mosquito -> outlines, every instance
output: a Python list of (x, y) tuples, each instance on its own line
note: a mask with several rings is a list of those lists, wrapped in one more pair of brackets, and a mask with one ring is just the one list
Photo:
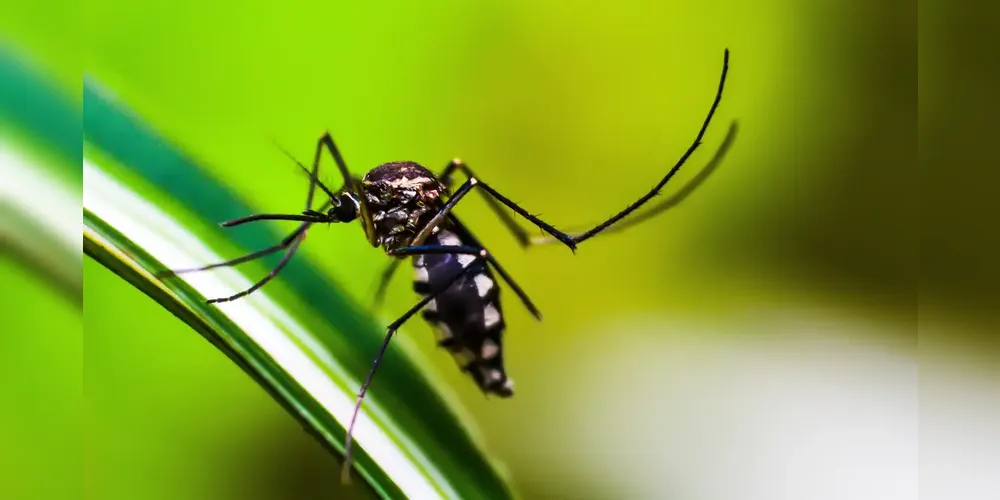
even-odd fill
[[(345, 439), (345, 459), (342, 472), (345, 483), (350, 473), (353, 429), (363, 401), (377, 369), (396, 330), (418, 312), (435, 329), (438, 345), (446, 349), (485, 394), (508, 398), (513, 395), (513, 384), (504, 367), (502, 335), (505, 327), (498, 276), (537, 320), (542, 315), (525, 292), (452, 211), (474, 189), (483, 195), (491, 209), (523, 247), (546, 243), (561, 243), (574, 252), (579, 244), (603, 232), (635, 224), (679, 202), (704, 178), (691, 180), (685, 189), (655, 209), (617, 224), (659, 194), (701, 143), (703, 137), (722, 98), (729, 62), (729, 52), (726, 48), (718, 90), (695, 140), (665, 176), (646, 194), (604, 222), (580, 233), (567, 233), (534, 216), (483, 181), (460, 159), (452, 159), (438, 175), (412, 160), (380, 164), (360, 178), (351, 175), (329, 131), (318, 139), (311, 170), (295, 159), (296, 164), (310, 177), (304, 212), (296, 214), (255, 214), (223, 222), (225, 228), (262, 220), (299, 221), (298, 227), (277, 244), (228, 261), (197, 268), (166, 271), (165, 276), (232, 266), (283, 251), (283, 257), (269, 273), (247, 289), (228, 297), (210, 299), (209, 303), (229, 302), (249, 295), (276, 277), (292, 258), (312, 225), (360, 221), (368, 242), (375, 248), (381, 247), (393, 260), (381, 277), (377, 299), (381, 296), (400, 261), (410, 257), (414, 270), (414, 291), (422, 298), (387, 327), (385, 337), (359, 391)], [(334, 192), (317, 177), (324, 149), (333, 158), (343, 179), (343, 186)], [(545, 232), (546, 236), (532, 238), (517, 222), (510, 211)], [(317, 187), (327, 199), (315, 210), (313, 203)], [(457, 189), (450, 189), (458, 172), (467, 178)], [(735, 123), (714, 162), (729, 144), (735, 131)]]

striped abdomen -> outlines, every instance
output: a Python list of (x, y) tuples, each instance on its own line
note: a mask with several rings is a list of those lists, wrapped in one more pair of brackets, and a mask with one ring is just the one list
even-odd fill
[[(480, 271), (465, 275), (427, 304), (421, 314), (437, 332), (438, 344), (450, 352), (462, 370), (470, 374), (483, 392), (508, 397), (512, 395), (512, 382), (508, 379), (503, 365), (502, 336), (505, 327), (499, 299), (499, 287), (488, 267), (482, 266)], [(416, 275), (414, 289), (423, 296), (444, 286), (476, 257), (472, 255), (438, 254), (413, 256), (413, 262)], [(423, 244), (449, 246), (470, 245), (447, 227), (439, 227)]]

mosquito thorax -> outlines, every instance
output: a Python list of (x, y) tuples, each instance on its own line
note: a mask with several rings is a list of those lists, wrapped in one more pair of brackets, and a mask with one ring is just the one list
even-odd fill
[(386, 250), (407, 246), (413, 238), (433, 217), (436, 211), (441, 205), (440, 197), (447, 191), (433, 173), (415, 162), (392, 162), (380, 165), (368, 172), (362, 180), (361, 186), (363, 201), (369, 211), (375, 235)]

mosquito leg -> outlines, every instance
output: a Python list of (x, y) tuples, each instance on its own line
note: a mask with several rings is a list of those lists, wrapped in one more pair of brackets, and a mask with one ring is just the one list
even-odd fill
[(716, 95), (707, 115), (693, 143), (662, 179), (645, 195), (612, 217), (571, 240), (575, 243), (580, 243), (603, 231), (639, 208), (658, 194), (660, 190), (664, 187), (699, 146), (704, 135), (721, 100), (728, 71), (729, 55), (729, 50), (725, 49), (724, 60), (722, 72)]
[[(715, 98), (708, 113), (693, 143), (669, 171), (649, 192), (609, 219), (576, 236), (560, 231), (533, 215), (529, 213), (485, 183), (472, 176), (454, 193), (448, 203), (431, 221), (432, 225), (436, 226), (468, 191), (478, 186), (500, 203), (506, 206), (574, 251), (577, 245), (607, 229), (639, 208), (656, 196), (671, 179), (698, 147), (721, 100), (728, 71), (729, 50), (725, 49), (723, 68)], [(530, 240), (526, 235), (522, 236), (523, 230), (519, 230), (515, 222), (501, 217), (522, 245), (530, 244)], [(461, 169), (463, 164), (459, 161), (453, 161), (441, 175), (447, 179), (457, 169)], [(464, 171), (468, 174), (472, 171), (466, 167)], [(433, 228), (429, 223), (428, 232)]]
[[(327, 222), (325, 214), (320, 213), (316, 213), (311, 216), (316, 220), (304, 222), (294, 231), (284, 238), (279, 244), (268, 247), (234, 259), (197, 268), (193, 268), (163, 271), (156, 274), (157, 278), (164, 278), (185, 273), (197, 272), (209, 270), (221, 267), (226, 267), (233, 266), (260, 258), (282, 250), (288, 248), (297, 237), (303, 236), (313, 222)], [(224, 227), (239, 224), (241, 219), (236, 219), (222, 223)], [(321, 208), (324, 209), (329, 206), (328, 202)]]
[(449, 254), (472, 255), (477, 255), (483, 258), (487, 257), (488, 253), (484, 248), (475, 246), (434, 245), (421, 245), (419, 246), (411, 246), (399, 248), (387, 252), (390, 256), (400, 257), (417, 255), (436, 254)]
[[(385, 269), (381, 275), (379, 285), (376, 291), (374, 302), (376, 308), (380, 307), (389, 283), (399, 264), (399, 260), (393, 260)], [(435, 217), (412, 241), (416, 244), (422, 244), (431, 233), (444, 219)], [(447, 186), (450, 179), (451, 173), (459, 164), (457, 159), (452, 161), (439, 179)], [(458, 194), (452, 196), (456, 203), (465, 193)], [(447, 206), (444, 210), (451, 210)]]
[[(342, 482), (347, 483), (349, 479), (351, 463), (351, 451), (353, 429), (362, 403), (368, 388), (390, 342), (397, 329), (430, 302), (453, 285), (458, 280), (462, 277), (482, 269), (482, 257), (477, 257), (453, 277), (443, 286), (433, 291), (422, 299), (399, 318), (387, 327), (387, 333), (357, 396), (356, 404), (349, 424), (345, 441), (345, 459), (342, 470)], [(483, 249), (474, 249), (478, 253)]]
[(336, 194), (325, 185), (318, 177), (318, 163), (314, 165), (312, 170), (303, 165), (297, 158), (279, 144), (275, 143), (275, 146), (279, 148), (285, 156), (295, 163), (310, 179), (310, 188), (307, 197), (306, 206), (303, 212), (312, 212), (312, 203), (314, 195), (314, 186), (320, 187), (327, 195), (330, 200), (337, 200)]
[(421, 245), (437, 226), (446, 218), (457, 203), (475, 187), (482, 187), (491, 195), (499, 201), (512, 209), (520, 215), (555, 237), (575, 251), (575, 244), (570, 236), (557, 230), (543, 221), (532, 215), (481, 182), (476, 177), (471, 177), (456, 190), (446, 203), (413, 239), (415, 245)]
[(337, 200), (337, 196), (326, 186), (318, 179), (318, 174), (322, 151), (325, 148), (329, 151), (335, 162), (344, 180), (344, 189), (353, 191), (352, 180), (342, 156), (335, 144), (330, 134), (327, 130), (320, 137), (317, 142), (312, 169), (308, 169), (289, 152), (275, 142), (275, 144), (284, 154), (298, 165), (310, 178), (310, 184), (308, 190), (305, 211), (308, 212), (312, 210), (312, 202), (314, 197), (315, 189), (318, 186), (328, 195), (331, 200)]
[[(195, 272), (236, 265), (269, 255), (286, 248), (298, 237), (306, 232), (311, 223), (327, 221), (324, 212), (336, 199), (330, 191), (317, 179), (318, 167), (318, 161), (314, 165), (311, 173), (300, 163), (286, 151), (282, 149), (284, 153), (310, 175), (310, 182), (304, 214), (258, 214), (225, 221), (219, 224), (223, 227), (231, 227), (258, 220), (295, 220), (304, 222), (297, 229), (283, 239), (281, 243), (231, 260), (198, 268), (174, 270), (169, 270), (158, 273), (157, 277), (162, 278), (185, 273)], [(324, 203), (318, 212), (311, 209), (314, 195), (314, 188), (317, 184), (330, 196), (330, 200)]]
[[(539, 321), (543, 316), (524, 291), (503, 268), (491, 253), (487, 253), (487, 258), (494, 269), (515, 293), (526, 307)], [(475, 246), (486, 248), (482, 244), (460, 220), (454, 214), (450, 214), (451, 220), (455, 227), (461, 234), (460, 238), (466, 239)]]
[[(317, 173), (323, 148), (326, 148), (333, 158), (344, 181), (344, 189), (352, 192), (356, 192), (353, 180), (347, 168), (346, 163), (334, 142), (332, 137), (327, 130), (320, 137), (317, 142), (313, 165), (313, 176)], [(311, 188), (310, 195), (313, 193)]]
[[(488, 185), (473, 177), (462, 186), (470, 185), (468, 189), (479, 187), (502, 204), (506, 206), (539, 228), (548, 233), (571, 249), (575, 251), (577, 242), (569, 235), (556, 229), (552, 226), (526, 211), (515, 203), (505, 197)], [(454, 201), (454, 196), (449, 202)]]
[(511, 201), (486, 184), (472, 176), (456, 190), (447, 202), (418, 234), (413, 241), (418, 244), (422, 243), (432, 231), (436, 227), (449, 215), (451, 211), (472, 189), (479, 187), (496, 200), (505, 205), (519, 215), (551, 235), (575, 252), (576, 242), (572, 236), (556, 229), (552, 226), (526, 211), (515, 203)]
[[(541, 313), (524, 291), (505, 270), (491, 253), (487, 253), (487, 259), (494, 269), (515, 293), (536, 319), (541, 320)], [(374, 303), (376, 309), (380, 307), (384, 299), (385, 293), (392, 276), (397, 269), (401, 261), (394, 259), (385, 269), (381, 275), (379, 285), (375, 295)], [(452, 222), (462, 234), (463, 239), (467, 238), (470, 243), (479, 248), (485, 248), (459, 220), (454, 214), (449, 214)], [(487, 198), (495, 204), (494, 198)]]
[(251, 222), (262, 220), (272, 220), (299, 221), (311, 223), (319, 223), (328, 222), (328, 218), (323, 214), (311, 211), (303, 214), (255, 214), (226, 221), (219, 224), (223, 227), (231, 227)]
[[(492, 254), (486, 251), (485, 257), (492, 267), (515, 293), (532, 315), (541, 321), (542, 315), (538, 309), (524, 291), (501, 265)], [(449, 249), (442, 253), (464, 253), (458, 249), (465, 248), (467, 253), (475, 254), (480, 249), (485, 250), (485, 248), (453, 214), (448, 214), (457, 229), (475, 246), (463, 247), (443, 247)], [(376, 303), (380, 304), (391, 273), (395, 271), (400, 261), (394, 260), (383, 273), (379, 293), (376, 297)], [(396, 256), (417, 254), (414, 249), (431, 247), (408, 247), (395, 250), (391, 254)]]
[(303, 223), (294, 231), (287, 236), (278, 244), (231, 260), (209, 265), (203, 267), (164, 271), (156, 275), (160, 278), (187, 273), (204, 271), (222, 267), (226, 267), (233, 266), (259, 258), (281, 250), (286, 248), (299, 236), (304, 233), (310, 223)]
[[(224, 227), (228, 227), (256, 220), (298, 220), (303, 222), (298, 228), (278, 244), (235, 259), (194, 269), (174, 271), (168, 271), (169, 274), (177, 274), (183, 272), (201, 271), (221, 267), (232, 266), (262, 257), (286, 248), (286, 253), (275, 267), (262, 279), (256, 283), (249, 289), (232, 296), (224, 298), (210, 299), (208, 303), (228, 302), (245, 296), (258, 289), (272, 279), (285, 267), (304, 239), (307, 231), (312, 223), (337, 222), (325, 214), (317, 212), (313, 212), (302, 215), (286, 214), (258, 214), (221, 223)], [(326, 203), (324, 208), (330, 204)]]
[(384, 300), (385, 294), (392, 277), (397, 269), (401, 261), (394, 258), (386, 267), (383, 271), (379, 279), (378, 287), (375, 293), (374, 302), (374, 307), (379, 310)]
[[(380, 307), (390, 280), (393, 275), (402, 261), (398, 259), (393, 259), (383, 272), (380, 278), (378, 288), (376, 292), (374, 302), (376, 308)], [(428, 247), (403, 247), (389, 252), (389, 255), (398, 256), (414, 255), (418, 253), (411, 253), (412, 249), (424, 248), (430, 248)], [(479, 253), (479, 249), (470, 247), (473, 251), (469, 252), (453, 251), (444, 253), (470, 253), (475, 254)], [(459, 247), (447, 247), (450, 248), (461, 248)], [(432, 252), (423, 252), (427, 254)]]
[[(521, 247), (525, 248), (531, 245), (530, 238), (528, 234), (494, 198), (487, 196), (483, 196), (490, 208), (507, 228), (518, 242)], [(456, 171), (460, 171), (469, 178), (477, 177), (472, 171), (461, 159), (455, 158), (448, 164), (439, 176), (439, 179), (445, 186), (450, 187), (453, 175)]]
[[(315, 220), (323, 218), (323, 211), (331, 205), (338, 202), (339, 197), (323, 183), (319, 180), (318, 175), (322, 151), (325, 147), (334, 159), (344, 180), (344, 189), (350, 189), (352, 182), (345, 163), (328, 130), (322, 134), (317, 143), (312, 169), (308, 169), (285, 149), (278, 146), (285, 155), (299, 166), (310, 178), (305, 207), (303, 215), (291, 215), (259, 214), (223, 222), (223, 227), (229, 227), (257, 220), (300, 220), (312, 222), (327, 222), (324, 220)], [(330, 199), (317, 211), (312, 208), (315, 191), (317, 185)]]
[[(255, 291), (272, 279), (284, 268), (303, 240), (306, 232), (312, 223), (337, 222), (322, 212), (337, 201), (338, 197), (317, 178), (322, 151), (324, 146), (333, 157), (344, 179), (345, 189), (352, 188), (351, 178), (345, 163), (330, 134), (326, 131), (318, 141), (311, 171), (307, 169), (286, 151), (281, 150), (300, 166), (310, 177), (305, 208), (303, 214), (256, 214), (226, 221), (220, 224), (224, 227), (231, 227), (259, 220), (287, 220), (304, 222), (279, 244), (227, 261), (199, 268), (168, 271), (159, 274), (164, 277), (181, 273), (200, 271), (240, 264), (271, 254), (286, 248), (286, 253), (272, 271), (249, 289), (231, 297), (208, 300), (209, 303), (225, 302), (237, 299)], [(318, 185), (330, 198), (318, 211), (312, 209), (315, 189)]]
[(531, 314), (540, 320), (541, 314), (524, 292), (513, 280), (488, 251), (476, 242), (476, 246), (459, 246), (437, 245), (412, 246), (395, 249), (389, 254), (397, 257), (417, 255), (438, 254), (458, 254), (475, 255), (479, 258), (485, 259), (515, 292)]
[[(605, 234), (621, 232), (656, 216), (678, 205), (683, 201), (699, 187), (713, 174), (724, 159), (735, 140), (738, 130), (738, 124), (735, 120), (730, 125), (726, 136), (711, 159), (705, 165), (698, 174), (690, 179), (687, 183), (668, 198), (658, 203), (654, 206), (640, 214), (636, 214), (628, 219), (605, 230)], [(547, 235), (531, 237), (530, 243), (532, 246), (558, 242), (559, 241)], [(577, 240), (584, 234), (586, 230), (576, 230), (569, 233)]]
[(207, 303), (213, 303), (228, 302), (245, 296), (257, 290), (276, 276), (287, 264), (304, 239), (305, 230), (299, 235), (293, 239), (288, 249), (285, 254), (276, 266), (263, 278), (246, 290), (231, 296), (223, 298), (209, 299)]

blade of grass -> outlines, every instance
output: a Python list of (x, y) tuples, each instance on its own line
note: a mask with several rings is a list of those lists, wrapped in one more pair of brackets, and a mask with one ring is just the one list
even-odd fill
[[(152, 277), (157, 271), (225, 260), (208, 243), (230, 238), (218, 230), (215, 222), (253, 211), (250, 207), (194, 162), (159, 137), (88, 81), (85, 87), (85, 251), (160, 303), (212, 342), (258, 382), (332, 451), (342, 453), (344, 430), (360, 382), (383, 335), (383, 327), (331, 282), (305, 256), (296, 256), (279, 278), (283, 285), (270, 285), (245, 299), (218, 306), (205, 305), (204, 296), (217, 296), (246, 287), (252, 282), (233, 269), (194, 274), (161, 282)], [(397, 349), (387, 354), (377, 390), (367, 401), (355, 433), (360, 445), (356, 468), (377, 493), (384, 497), (437, 498), (509, 498), (513, 494), (472, 434), (472, 428), (408, 355)], [(263, 225), (234, 234), (235, 244), (244, 249), (264, 248), (281, 237)]]
[[(84, 249), (87, 255), (103, 265), (149, 296), (208, 340), (257, 382), (330, 451), (336, 452), (333, 442), (338, 439), (334, 429), (326, 419), (327, 412), (319, 401), (308, 393), (304, 384), (292, 382), (294, 378), (279, 365), (276, 359), (265, 350), (229, 316), (204, 304), (202, 297), (193, 287), (184, 283), (168, 288), (153, 277), (151, 270), (160, 268), (159, 263), (140, 246), (127, 238), (91, 211), (85, 210)], [(404, 494), (379, 469), (366, 478), (374, 490), (383, 497), (400, 497)], [(257, 332), (274, 330), (275, 324), (261, 329), (261, 322), (252, 327)], [(261, 314), (249, 313), (249, 321), (261, 321)], [(143, 242), (149, 246), (151, 235), (142, 234)], [(90, 170), (88, 182), (97, 174)], [(159, 245), (169, 245), (169, 241), (161, 241)]]

